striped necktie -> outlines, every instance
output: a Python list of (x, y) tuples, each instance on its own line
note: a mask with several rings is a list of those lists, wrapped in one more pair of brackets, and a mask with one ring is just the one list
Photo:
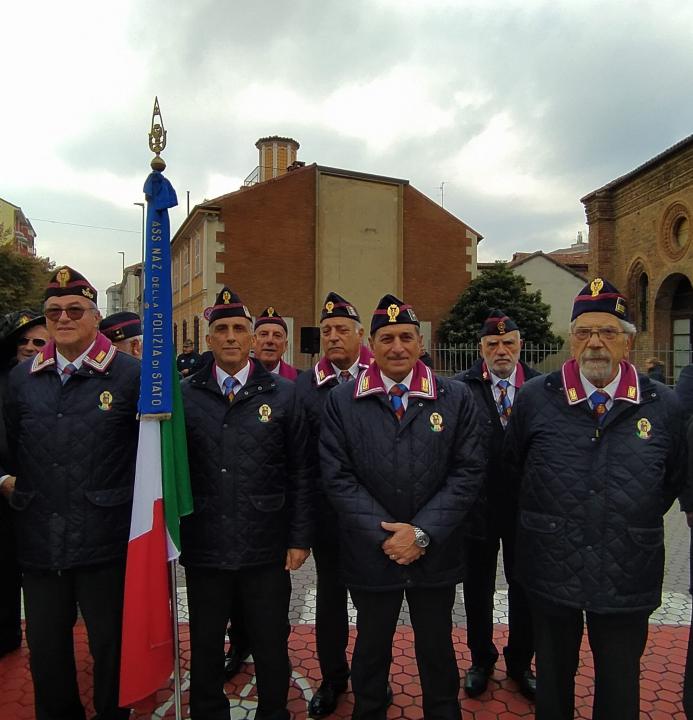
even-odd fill
[(224, 393), (229, 402), (233, 401), (237, 387), (240, 383), (235, 377), (231, 376), (227, 376), (223, 381)]
[(351, 373), (347, 370), (342, 370), (340, 373), (339, 379), (339, 383), (347, 383), (353, 380), (353, 377)]
[(405, 408), (403, 402), (403, 396), (408, 390), (405, 384), (400, 383), (394, 385), (389, 392), (391, 405), (398, 420), (401, 421), (405, 412)]
[(498, 410), (501, 421), (504, 427), (507, 423), (511, 413), (511, 404), (508, 392), (508, 388), (510, 384), (508, 380), (504, 379), (498, 381), (497, 386), (499, 390), (498, 406)]
[(608, 411), (606, 403), (610, 398), (609, 394), (603, 391), (597, 390), (590, 395), (590, 401), (595, 419), (598, 421), (599, 425), (602, 425)]
[(64, 385), (68, 380), (77, 370), (76, 366), (70, 362), (62, 369), (61, 373), (61, 383)]

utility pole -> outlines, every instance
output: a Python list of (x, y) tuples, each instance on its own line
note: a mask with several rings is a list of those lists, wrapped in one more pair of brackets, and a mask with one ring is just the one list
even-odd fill
[(437, 188), (440, 190), (441, 196), (441, 207), (444, 207), (444, 186), (446, 183), (446, 181), (441, 181), (441, 185)]

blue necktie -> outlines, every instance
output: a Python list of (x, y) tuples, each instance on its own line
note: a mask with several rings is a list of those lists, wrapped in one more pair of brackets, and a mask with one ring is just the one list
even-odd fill
[(223, 380), (224, 394), (230, 403), (234, 399), (236, 387), (241, 384), (236, 378), (232, 376), (228, 376)]
[(592, 393), (589, 398), (591, 403), (594, 416), (600, 425), (602, 425), (608, 411), (606, 404), (610, 397), (608, 393), (597, 390)]
[(62, 369), (61, 374), (61, 383), (64, 385), (68, 380), (78, 369), (71, 363), (69, 363)]
[(340, 374), (338, 381), (341, 384), (350, 382), (354, 379), (353, 378), (352, 374), (347, 370), (342, 370)]
[(403, 396), (408, 390), (405, 384), (399, 383), (392, 387), (389, 392), (391, 405), (398, 420), (401, 421), (405, 412), (405, 408), (403, 402)]
[(506, 425), (511, 413), (511, 404), (508, 392), (508, 388), (511, 383), (507, 380), (499, 380), (497, 386), (500, 392), (498, 402), (498, 410), (501, 422), (504, 426)]

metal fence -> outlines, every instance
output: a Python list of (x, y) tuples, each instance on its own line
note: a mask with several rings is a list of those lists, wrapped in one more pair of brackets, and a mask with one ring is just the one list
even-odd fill
[[(430, 348), (429, 352), (433, 359), (435, 374), (451, 376), (464, 371), (473, 365), (479, 357), (479, 349), (477, 344), (461, 344), (459, 345), (435, 345)], [(693, 362), (693, 348), (683, 349), (660, 348), (655, 351), (636, 349), (630, 353), (629, 360), (642, 372), (646, 372), (646, 361), (653, 356), (662, 362), (665, 379), (670, 386), (675, 383), (682, 368)], [(539, 371), (544, 373), (558, 370), (569, 356), (569, 343), (567, 342), (561, 347), (554, 344), (524, 344), (521, 353), (521, 359)]]

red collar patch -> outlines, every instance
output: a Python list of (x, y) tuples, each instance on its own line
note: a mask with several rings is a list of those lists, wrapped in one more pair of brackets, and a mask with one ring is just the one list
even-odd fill
[[(315, 378), (316, 384), (318, 388), (337, 376), (330, 361), (324, 355), (315, 366), (313, 370)], [(362, 370), (367, 369), (373, 361), (373, 355), (368, 347), (362, 345), (360, 349), (359, 360), (359, 368)]]
[[(85, 358), (83, 362), (99, 372), (105, 372), (112, 362), (115, 356), (117, 351), (115, 347), (106, 336), (99, 332), (88, 354)], [(43, 349), (34, 358), (30, 371), (32, 374), (56, 365), (56, 347), (54, 341), (50, 340)]]
[[(516, 363), (515, 380), (514, 386), (518, 389), (525, 383), (525, 377), (524, 368), (520, 362)], [(485, 360), (482, 363), (482, 376), (484, 380), (490, 383), (492, 382), (492, 377)]]
[[(564, 391), (569, 405), (575, 405), (587, 399), (580, 375), (578, 362), (574, 359), (570, 359), (563, 364), (561, 371)], [(620, 365), (621, 377), (613, 400), (621, 400), (635, 404), (639, 404), (641, 400), (639, 381), (636, 370), (633, 365), (622, 359)]]
[[(422, 397), (428, 399), (437, 399), (437, 389), (431, 369), (418, 359), (413, 370), (413, 374), (409, 390), (409, 396)], [(382, 378), (380, 369), (374, 361), (368, 368), (359, 374), (354, 392), (354, 398), (359, 398), (378, 393), (387, 394)]]

